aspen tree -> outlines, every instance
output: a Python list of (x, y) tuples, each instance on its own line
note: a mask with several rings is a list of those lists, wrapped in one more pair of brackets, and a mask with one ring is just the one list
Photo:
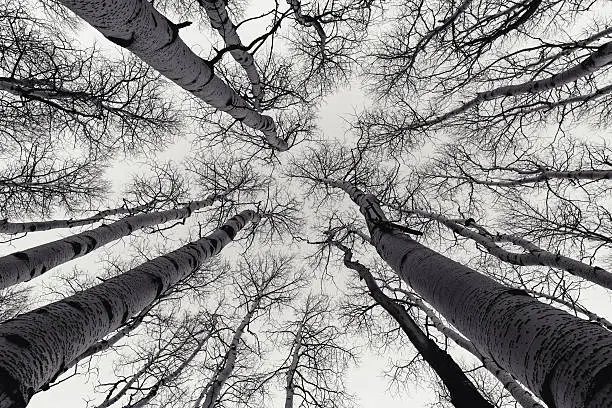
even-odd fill
[(250, 222), (258, 222), (260, 217), (255, 211), (245, 210), (230, 219), (211, 234), (167, 254), (153, 259), (129, 271), (110, 279), (96, 286), (51, 304), (18, 316), (0, 325), (0, 404), (2, 408), (24, 407), (35, 392), (65, 371), (67, 362), (73, 361), (95, 343), (153, 302), (159, 295), (201, 265), (203, 261), (217, 254), (232, 241), (238, 232)]
[(275, 122), (271, 117), (262, 115), (255, 110), (238, 94), (214, 74), (208, 62), (197, 56), (180, 38), (179, 31), (184, 25), (173, 23), (155, 9), (151, 3), (144, 0), (83, 2), (71, 0), (61, 0), (63, 4), (98, 30), (108, 39), (116, 44), (129, 50), (155, 69), (181, 87), (215, 108), (229, 114), (244, 125), (263, 133), (266, 141), (272, 148), (283, 151), (288, 149), (287, 142), (277, 135)]
[(201, 201), (194, 201), (181, 208), (164, 211), (145, 213), (127, 217), (114, 222), (91, 230), (49, 243), (14, 253), (0, 258), (0, 288), (4, 288), (18, 283), (28, 281), (39, 276), (57, 266), (87, 254), (113, 241), (129, 235), (145, 227), (162, 224), (172, 220), (187, 218), (195, 211), (211, 205), (218, 199), (223, 198), (225, 194), (213, 194)]
[(548, 405), (560, 408), (594, 408), (612, 404), (612, 384), (609, 361), (612, 355), (612, 335), (605, 329), (536, 300), (524, 291), (505, 286), (422, 245), (408, 236), (401, 227), (389, 222), (374, 196), (363, 192), (349, 182), (311, 176), (310, 180), (316, 184), (341, 189), (357, 204), (368, 226), (373, 244), (383, 260), (410, 286), (478, 348), (489, 355), (502, 367)]

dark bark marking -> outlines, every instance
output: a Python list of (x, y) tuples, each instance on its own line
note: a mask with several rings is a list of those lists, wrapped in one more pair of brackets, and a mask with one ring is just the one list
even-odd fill
[(0, 384), (2, 384), (2, 392), (6, 394), (13, 402), (13, 408), (25, 408), (27, 403), (27, 402), (23, 395), (19, 392), (20, 384), (5, 368), (0, 366)]
[(563, 360), (559, 358), (557, 361), (546, 375), (543, 382), (541, 392), (540, 391), (541, 398), (545, 403), (548, 408), (556, 408), (551, 388), (551, 382), (559, 363)]
[(86, 236), (87, 244), (86, 253), (88, 253), (95, 249), (97, 246), (97, 240), (94, 238), (90, 236), (88, 236), (87, 238)]
[(526, 296), (530, 297), (530, 296), (525, 290), (514, 288), (507, 290), (506, 293), (517, 296)]
[(115, 44), (125, 48), (129, 47), (134, 41), (134, 34), (133, 31), (130, 35), (130, 38), (126, 39), (119, 38), (110, 36), (106, 36), (107, 39)]
[(76, 255), (80, 254), (82, 249), (82, 245), (80, 243), (72, 241), (67, 241), (68, 244), (71, 245), (73, 251)]
[(109, 301), (108, 301), (104, 299), (102, 300), (101, 301), (102, 305), (104, 308), (109, 320), (109, 322), (113, 320), (114, 316), (113, 309)]
[(147, 273), (155, 285), (157, 289), (156, 290), (156, 294), (155, 298), (157, 298), (162, 294), (164, 287), (162, 279), (158, 276), (151, 273)]
[(178, 262), (171, 257), (167, 256), (164, 256), (162, 257), (166, 259), (174, 266), (175, 270), (179, 270), (179, 266)]
[(28, 341), (23, 337), (17, 334), (8, 334), (3, 336), (6, 340), (16, 345), (21, 348), (29, 348), (30, 346), (30, 342)]
[[(30, 277), (33, 278), (37, 275), (36, 268), (33, 268), (30, 272)], [(43, 274), (47, 271), (47, 268), (44, 264), (38, 274), (38, 275), (42, 275)]]
[(586, 394), (588, 399), (584, 402), (586, 406), (590, 399), (590, 398), (594, 397), (597, 393), (605, 387), (612, 382), (612, 362), (605, 367), (597, 372), (597, 373), (593, 378), (592, 382)]
[(12, 255), (21, 261), (26, 262), (30, 261), (29, 260), (29, 257), (27, 253), (23, 252), (15, 252), (17, 253), (13, 253)]
[(225, 225), (221, 226), (220, 229), (226, 233), (230, 238), (232, 240), (235, 238), (236, 234), (236, 230), (233, 228), (229, 226)]

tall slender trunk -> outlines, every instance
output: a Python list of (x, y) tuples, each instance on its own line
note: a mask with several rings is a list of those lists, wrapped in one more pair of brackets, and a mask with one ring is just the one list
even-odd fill
[(486, 101), (490, 101), (503, 97), (509, 97), (531, 93), (539, 93), (556, 88), (594, 73), (600, 69), (612, 63), (612, 40), (602, 45), (590, 55), (578, 64), (566, 70), (546, 78), (539, 80), (528, 81), (520, 84), (503, 86), (484, 92), (480, 92), (472, 99), (458, 107), (443, 114), (424, 121), (416, 122), (407, 126), (410, 130), (426, 126), (432, 126), (440, 123), (452, 117), (465, 112), (477, 106)]
[(345, 266), (356, 271), (365, 282), (368, 288), (371, 297), (393, 317), (423, 358), (436, 373), (448, 390), (451, 402), (456, 408), (493, 408), (492, 404), (485, 399), (456, 362), (421, 330), (417, 324), (408, 314), (404, 308), (384, 294), (377, 284), (369, 269), (360, 263), (352, 260), (352, 251), (344, 245), (338, 242), (332, 241), (332, 244), (344, 252), (344, 262)]
[(211, 234), (167, 254), (146, 262), (135, 268), (91, 288), (46, 306), (37, 309), (0, 324), (0, 408), (15, 408), (24, 407), (35, 392), (65, 370), (65, 366), (109, 333), (118, 328), (132, 316), (144, 309), (160, 295), (192, 271), (200, 267), (203, 261), (219, 253), (248, 222), (259, 222), (259, 216), (255, 211), (247, 210), (229, 219), (225, 224)]
[(45, 231), (53, 229), (68, 228), (92, 224), (103, 220), (107, 217), (125, 214), (134, 214), (146, 209), (147, 205), (132, 207), (134, 208), (120, 207), (101, 211), (89, 217), (77, 219), (71, 219), (29, 222), (9, 222), (6, 220), (0, 220), (0, 233), (9, 234), (14, 234), (38, 231)]
[[(215, 332), (212, 328), (202, 339), (198, 340), (195, 348), (177, 368), (161, 377), (155, 384), (151, 386), (148, 392), (140, 399), (133, 403), (129, 403), (123, 406), (123, 408), (141, 408), (147, 405), (158, 393), (160, 388), (177, 378), (193, 360), (199, 353)], [(108, 398), (102, 403), (94, 408), (106, 408), (112, 405), (119, 400), (130, 391), (132, 385), (148, 370), (150, 364), (148, 361), (134, 376), (127, 381), (120, 391), (115, 394), (112, 398)], [(158, 358), (163, 349), (160, 349), (151, 360)], [(184, 342), (181, 346), (185, 346)]]
[(238, 353), (238, 349), (244, 331), (250, 322), (255, 312), (258, 308), (260, 299), (258, 299), (247, 312), (236, 329), (233, 336), (228, 349), (224, 357), (223, 364), (219, 367), (203, 390), (195, 405), (196, 408), (200, 408), (200, 403), (203, 398), (202, 408), (213, 408), (218, 400), (222, 388), (231, 375), (234, 369)]
[(343, 189), (359, 207), (366, 220), (375, 247), (380, 255), (401, 278), (481, 350), (489, 355), (505, 370), (509, 372), (549, 406), (557, 408), (594, 408), (612, 406), (612, 334), (605, 329), (538, 301), (523, 291), (505, 286), (424, 246), (390, 226), (375, 197), (364, 193), (347, 182), (321, 179), (319, 181)]
[(291, 355), (291, 362), (287, 370), (286, 375), (286, 383), (285, 388), (286, 392), (285, 403), (284, 408), (293, 408), (294, 404), (295, 387), (294, 380), (299, 362), (300, 358), (300, 352), (302, 345), (302, 333), (305, 322), (302, 321), (295, 335), (294, 340), (293, 347)]
[(261, 102), (263, 95), (260, 76), (257, 70), (253, 56), (245, 48), (237, 32), (237, 28), (233, 23), (228, 14), (225, 6), (226, 0), (198, 0), (199, 4), (204, 8), (211, 22), (211, 26), (218, 31), (226, 46), (231, 48), (230, 53), (234, 60), (240, 64), (244, 70), (251, 84), (251, 90), (253, 94), (253, 105), (257, 111), (261, 111)]
[(153, 7), (152, 3), (146, 0), (61, 0), (60, 2), (99, 31), (108, 39), (116, 44), (129, 50), (163, 75), (216, 109), (226, 112), (246, 126), (263, 133), (268, 144), (279, 151), (287, 150), (288, 146), (286, 141), (278, 137), (274, 121), (271, 117), (262, 115), (250, 107), (246, 101), (220, 78), (214, 74), (212, 67), (204, 60), (195, 54), (179, 37), (180, 24), (176, 24), (170, 21)]
[[(511, 234), (494, 234), (486, 233), (486, 229), (482, 228), (477, 231), (472, 230), (468, 226), (442, 215), (417, 209), (407, 210), (397, 206), (389, 207), (408, 214), (413, 214), (436, 221), (444, 225), (457, 234), (472, 240), (481, 245), (491, 254), (503, 261), (514, 265), (527, 266), (535, 266), (542, 265), (564, 270), (575, 276), (585, 279), (608, 289), (612, 289), (612, 273), (598, 266), (592, 266), (560, 254), (555, 254), (545, 250), (525, 239)], [(506, 250), (497, 245), (496, 242), (508, 242), (521, 247), (527, 252), (517, 253)], [(480, 226), (471, 223), (475, 228)]]
[(57, 266), (87, 254), (115, 240), (119, 239), (145, 227), (162, 224), (172, 220), (187, 218), (195, 211), (208, 206), (223, 195), (212, 194), (203, 201), (194, 201), (182, 208), (134, 215), (94, 229), (62, 239), (4, 256), (0, 258), (0, 288), (5, 288), (18, 283), (28, 281), (39, 276)]
[(552, 170), (544, 170), (529, 172), (535, 175), (519, 177), (514, 179), (490, 180), (485, 180), (477, 179), (467, 176), (460, 178), (468, 180), (476, 184), (491, 186), (509, 187), (539, 183), (554, 179), (579, 180), (607, 180), (612, 179), (612, 170), (600, 169), (583, 169), (579, 170), (556, 171)]

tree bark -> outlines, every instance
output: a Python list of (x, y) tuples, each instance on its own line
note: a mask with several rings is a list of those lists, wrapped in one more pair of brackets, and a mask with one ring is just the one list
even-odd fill
[(148, 207), (144, 205), (132, 208), (122, 207), (101, 211), (89, 217), (79, 219), (57, 220), (29, 222), (9, 222), (5, 220), (0, 220), (0, 233), (9, 234), (15, 234), (31, 232), (45, 231), (53, 229), (68, 228), (92, 224), (110, 216), (126, 214), (133, 214), (144, 210)]
[(260, 299), (259, 298), (247, 312), (236, 329), (230, 343), (229, 348), (224, 357), (223, 365), (217, 370), (203, 391), (195, 405), (196, 408), (200, 407), (200, 402), (203, 398), (202, 408), (213, 408), (218, 400), (222, 388), (231, 375), (234, 369), (238, 353), (238, 349), (244, 331), (250, 322), (255, 312), (258, 308)]
[(356, 271), (365, 282), (368, 288), (371, 297), (388, 312), (399, 325), (415, 348), (429, 365), (436, 373), (448, 390), (451, 402), (456, 408), (493, 408), (492, 404), (485, 399), (456, 362), (421, 330), (416, 323), (401, 306), (384, 294), (377, 284), (369, 269), (360, 263), (352, 260), (352, 252), (349, 248), (338, 242), (331, 243), (344, 252), (344, 262), (345, 266)]
[(302, 331), (305, 323), (306, 322), (302, 321), (295, 336), (294, 340), (293, 349), (291, 355), (291, 362), (287, 370), (286, 375), (286, 384), (285, 388), (286, 392), (285, 403), (284, 408), (293, 408), (294, 404), (293, 405), (294, 400), (295, 390), (294, 378), (296, 373), (300, 358), (300, 350), (302, 346)]
[(268, 144), (279, 151), (287, 150), (288, 146), (286, 141), (278, 137), (274, 121), (271, 117), (262, 115), (251, 108), (243, 98), (213, 73), (212, 67), (204, 60), (195, 54), (179, 37), (180, 26), (170, 21), (155, 9), (148, 0), (61, 0), (60, 2), (99, 31), (108, 39), (116, 44), (129, 50), (163, 75), (216, 109), (226, 112), (246, 126), (263, 133)]
[(21, 282), (25, 282), (37, 277), (59, 265), (87, 254), (115, 240), (119, 239), (145, 227), (166, 223), (171, 220), (187, 218), (195, 211), (210, 205), (222, 195), (213, 194), (202, 201), (193, 201), (183, 208), (140, 214), (124, 218), (115, 222), (88, 231), (22, 251), (11, 254), (0, 258), (0, 288), (5, 288)]
[(452, 340), (458, 345), (473, 355), (481, 361), (484, 367), (496, 377), (520, 405), (525, 408), (544, 408), (541, 404), (536, 401), (529, 392), (524, 389), (513, 377), (488, 356), (480, 352), (472, 342), (445, 324), (421, 299), (409, 292), (399, 289), (405, 295), (409, 302), (413, 303), (426, 314), (428, 318), (437, 330)]
[(65, 370), (65, 364), (72, 361), (109, 333), (118, 328), (132, 316), (144, 309), (162, 293), (201, 265), (203, 261), (219, 253), (248, 222), (259, 222), (259, 215), (253, 211), (247, 210), (231, 218), (221, 227), (209, 235), (162, 256), (156, 258), (96, 286), (59, 301), (24, 314), (0, 324), (0, 408), (23, 408), (35, 392)]
[[(457, 234), (472, 240), (481, 245), (491, 254), (503, 261), (514, 265), (525, 266), (535, 266), (542, 265), (564, 270), (575, 276), (577, 276), (603, 287), (612, 290), (612, 273), (598, 266), (592, 266), (571, 258), (558, 254), (554, 254), (539, 247), (526, 239), (510, 234), (490, 234), (484, 233), (485, 229), (481, 228), (479, 232), (469, 229), (467, 225), (463, 225), (442, 215), (416, 209), (406, 210), (397, 206), (389, 206), (392, 208), (405, 213), (413, 214), (436, 221), (444, 225)], [(509, 242), (523, 248), (528, 252), (520, 253), (510, 252), (498, 246), (495, 242)]]
[(204, 8), (211, 22), (211, 26), (218, 31), (224, 42), (227, 47), (231, 48), (230, 53), (234, 60), (240, 64), (245, 71), (248, 78), (251, 84), (251, 90), (253, 94), (253, 105), (257, 111), (261, 111), (261, 102), (263, 95), (260, 76), (257, 70), (253, 56), (245, 48), (237, 32), (236, 27), (231, 20), (225, 7), (226, 3), (224, 0), (198, 0), (199, 4)]
[(388, 226), (388, 222), (375, 197), (364, 193), (347, 182), (322, 179), (318, 181), (343, 189), (359, 207), (366, 220), (374, 245), (381, 256), (401, 278), (481, 350), (489, 355), (505, 370), (509, 372), (551, 408), (594, 408), (612, 406), (612, 334), (603, 328), (538, 301), (523, 291), (505, 286), (420, 244), (404, 234)]
[(564, 71), (543, 79), (525, 82), (520, 84), (503, 86), (487, 91), (478, 93), (475, 97), (456, 108), (442, 115), (420, 122), (415, 122), (407, 127), (411, 129), (414, 129), (426, 126), (430, 126), (438, 124), (452, 117), (465, 112), (472, 108), (477, 106), (486, 101), (490, 101), (503, 97), (509, 97), (531, 93), (540, 93), (577, 80), (594, 73), (600, 69), (612, 63), (612, 41), (603, 44), (594, 52), (578, 64)]

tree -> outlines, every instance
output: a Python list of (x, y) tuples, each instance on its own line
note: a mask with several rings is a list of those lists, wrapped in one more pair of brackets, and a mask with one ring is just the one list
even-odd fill
[[(6, 379), (2, 385), (0, 401), (6, 406), (17, 405), (24, 406), (36, 391), (66, 369), (65, 364), (72, 361), (89, 347), (151, 303), (156, 297), (200, 265), (202, 261), (220, 252), (248, 222), (257, 221), (259, 216), (253, 211), (246, 210), (227, 221), (222, 227), (211, 234), (170, 253), (146, 262), (138, 267), (89, 289), (54, 303), (24, 314), (1, 325), (0, 329), (3, 352), (1, 365)], [(36, 364), (42, 354), (47, 356), (45, 365)]]
[[(383, 370), (400, 389), (429, 382), (438, 406), (554, 407), (589, 408), (611, 405), (610, 359), (612, 347), (610, 315), (593, 307), (594, 294), (611, 288), (610, 152), (606, 125), (610, 123), (612, 32), (606, 0), (416, 1), (329, 0), (256, 2), (141, 0), (22, 0), (5, 5), (0, 14), (0, 233), (8, 234), (0, 260), (0, 280), (6, 287), (0, 321), (0, 407), (22, 408), (38, 391), (57, 392), (66, 381), (96, 385), (89, 403), (104, 406), (204, 406), (208, 408), (245, 408), (275, 405), (336, 408), (356, 405), (346, 375), (363, 351), (391, 363)], [(344, 135), (327, 125), (340, 106), (355, 108)], [(81, 17), (106, 38), (88, 45), (93, 29), (77, 25)], [(240, 242), (220, 252), (251, 221), (253, 228), (239, 234)], [(348, 279), (342, 264), (356, 271), (362, 280)], [(126, 180), (125, 169), (138, 175)], [(208, 33), (196, 37), (195, 27)]]
[(398, 305), (381, 291), (369, 269), (362, 264), (352, 259), (352, 251), (330, 234), (328, 238), (328, 243), (343, 251), (343, 261), (345, 266), (356, 271), (359, 275), (360, 279), (365, 281), (369, 291), (370, 296), (394, 318), (423, 358), (438, 375), (448, 390), (451, 403), (456, 407), (483, 407), (492, 408), (491, 404), (485, 400), (474, 385), (463, 372), (458, 364), (420, 329), (416, 323), (408, 314), (403, 307)]
[[(359, 207), (366, 221), (372, 237), (372, 242), (381, 256), (407, 284), (411, 286), (451, 322), (467, 337), (488, 353), (505, 369), (514, 375), (549, 405), (558, 406), (599, 406), (607, 404), (606, 400), (609, 396), (609, 386), (603, 378), (607, 375), (606, 362), (612, 338), (605, 329), (589, 324), (566, 313), (539, 302), (522, 291), (506, 287), (417, 243), (399, 229), (388, 222), (375, 197), (364, 193), (349, 183), (331, 180), (317, 180), (322, 183), (344, 190)], [(592, 332), (602, 343), (595, 344), (590, 340), (577, 338), (577, 333)], [(549, 319), (563, 323), (559, 325), (549, 326), (545, 323)], [(570, 399), (565, 396), (568, 389), (572, 389)], [(520, 363), (516, 360), (515, 353), (521, 354)], [(481, 317), (481, 310), (486, 310), (486, 314)]]
[(286, 335), (289, 346), (289, 353), (284, 367), (278, 372), (284, 376), (285, 393), (284, 408), (291, 408), (299, 406), (310, 407), (334, 407), (352, 406), (353, 398), (347, 391), (343, 378), (349, 362), (355, 360), (355, 353), (346, 343), (345, 332), (333, 322), (333, 306), (328, 297), (309, 294), (296, 310), (296, 320), (288, 322), (282, 328), (280, 332)]

